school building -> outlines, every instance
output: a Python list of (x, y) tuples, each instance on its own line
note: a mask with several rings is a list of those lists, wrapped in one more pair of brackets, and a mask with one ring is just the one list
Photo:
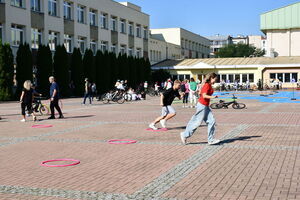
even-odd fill
[(207, 73), (214, 72), (219, 75), (219, 80), (223, 80), (232, 83), (237, 80), (241, 83), (248, 81), (252, 84), (258, 84), (259, 79), (264, 83), (270, 84), (271, 80), (277, 79), (282, 82), (282, 88), (290, 88), (295, 87), (295, 83), (293, 83), (293, 79), (297, 82), (300, 78), (300, 56), (298, 57), (278, 57), (274, 58), (268, 57), (242, 58), (216, 58), (194, 59), (173, 60), (169, 60), (153, 65), (152, 69), (155, 70), (163, 69), (169, 71), (173, 79), (188, 79), (192, 77), (196, 80), (202, 81)]

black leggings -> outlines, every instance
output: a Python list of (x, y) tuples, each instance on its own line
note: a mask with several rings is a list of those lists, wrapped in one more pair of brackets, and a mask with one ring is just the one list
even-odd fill
[(185, 93), (183, 97), (183, 103), (188, 103), (188, 101), (189, 93)]
[(50, 102), (51, 117), (54, 117), (55, 116), (54, 109), (54, 108), (58, 111), (60, 116), (62, 116), (62, 113), (58, 103), (59, 100), (58, 99), (54, 99), (54, 100)]
[(32, 113), (32, 104), (30, 103), (21, 103), (21, 114), (24, 115), (25, 115), (25, 110), (27, 106), (27, 111), (30, 113)]

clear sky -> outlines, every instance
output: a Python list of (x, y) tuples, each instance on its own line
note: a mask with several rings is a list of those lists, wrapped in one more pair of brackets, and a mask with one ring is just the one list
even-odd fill
[(281, 7), (294, 3), (299, 2), (299, 0), (126, 0), (142, 7), (142, 11), (150, 15), (150, 28), (160, 28), (181, 27), (201, 35), (204, 36), (209, 36), (217, 34), (226, 35), (235, 35), (239, 34), (246, 35), (259, 35), (263, 34), (260, 30), (260, 14)]

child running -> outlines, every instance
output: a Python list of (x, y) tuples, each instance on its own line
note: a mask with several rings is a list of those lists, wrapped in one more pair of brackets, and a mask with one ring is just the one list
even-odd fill
[(26, 122), (25, 113), (25, 109), (27, 108), (29, 114), (32, 114), (33, 118), (33, 121), (35, 121), (37, 120), (35, 115), (34, 114), (32, 107), (33, 100), (34, 96), (34, 92), (32, 88), (32, 84), (30, 80), (26, 80), (23, 85), (24, 88), (23, 88), (20, 99), (21, 107), (22, 118), (21, 122)]
[(157, 129), (155, 126), (159, 121), (161, 125), (164, 128), (166, 128), (166, 121), (172, 118), (176, 115), (176, 111), (175, 110), (171, 105), (176, 96), (177, 97), (180, 99), (181, 99), (181, 94), (180, 96), (178, 89), (179, 91), (181, 83), (179, 80), (175, 80), (174, 83), (173, 87), (172, 87), (164, 92), (165, 93), (162, 93), (160, 101), (160, 105), (163, 106), (162, 109), (162, 115), (156, 119), (155, 120), (155, 121), (150, 124), (149, 127), (154, 130), (158, 130)]
[(208, 125), (208, 144), (211, 145), (217, 144), (221, 141), (220, 140), (214, 139), (215, 131), (215, 119), (210, 108), (209, 107), (210, 99), (213, 99), (218, 97), (216, 96), (211, 96), (214, 92), (212, 85), (216, 82), (217, 76), (215, 73), (211, 73), (206, 75), (202, 89), (201, 89), (199, 101), (197, 105), (196, 113), (193, 115), (186, 128), (185, 131), (180, 134), (182, 143), (186, 145), (186, 140), (193, 135), (197, 128), (201, 125), (202, 121), (205, 121)]

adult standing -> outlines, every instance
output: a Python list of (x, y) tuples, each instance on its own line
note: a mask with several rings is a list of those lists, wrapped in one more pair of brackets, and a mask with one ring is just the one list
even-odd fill
[(181, 92), (185, 93), (184, 94), (183, 99), (183, 108), (188, 107), (188, 101), (190, 89), (189, 91), (189, 81), (187, 78), (186, 80), (182, 82), (181, 86), (181, 90), (180, 88)]
[(199, 101), (197, 105), (197, 109), (195, 114), (193, 115), (186, 128), (185, 131), (180, 134), (182, 143), (186, 145), (186, 139), (192, 136), (198, 127), (201, 125), (202, 121), (205, 121), (208, 125), (208, 144), (212, 145), (220, 142), (220, 140), (218, 140), (214, 139), (215, 131), (215, 119), (210, 108), (209, 107), (210, 99), (213, 99), (218, 97), (216, 96), (212, 96), (212, 95), (214, 91), (212, 87), (212, 85), (216, 82), (217, 76), (215, 73), (211, 73), (207, 75), (206, 76), (205, 81), (200, 93), (200, 96)]
[(25, 109), (27, 108), (29, 114), (32, 114), (33, 118), (33, 121), (36, 121), (36, 117), (32, 108), (32, 105), (34, 97), (34, 90), (32, 88), (32, 84), (30, 80), (26, 80), (23, 85), (23, 88), (20, 99), (21, 106), (22, 118), (21, 122), (26, 122), (25, 113)]
[(51, 85), (50, 88), (50, 104), (51, 116), (47, 119), (55, 119), (54, 107), (58, 112), (59, 114), (59, 118), (64, 118), (63, 114), (62, 113), (61, 108), (59, 106), (59, 89), (58, 85), (55, 81), (55, 79), (52, 75), (50, 78), (49, 76), (49, 81)]
[(83, 105), (85, 105), (86, 99), (89, 98), (89, 101), (91, 105), (92, 103), (92, 99), (91, 95), (92, 91), (91, 88), (91, 84), (88, 79), (89, 78), (85, 78), (85, 91), (84, 96)]
[(195, 107), (197, 101), (196, 94), (197, 88), (197, 84), (194, 79), (195, 78), (191, 78), (190, 80), (189, 87), (189, 96), (191, 108)]

